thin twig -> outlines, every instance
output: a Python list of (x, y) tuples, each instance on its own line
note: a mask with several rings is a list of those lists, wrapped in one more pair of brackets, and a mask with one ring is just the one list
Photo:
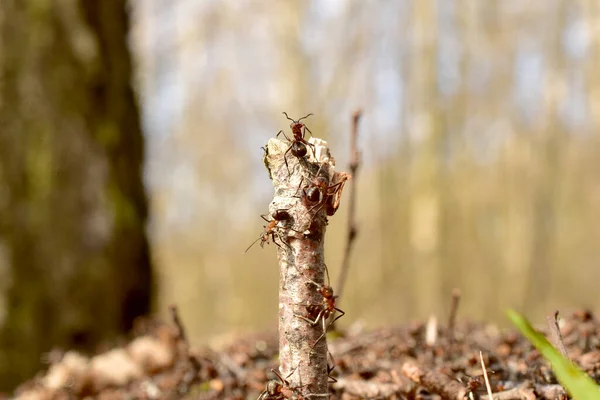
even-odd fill
[(188, 384), (184, 386), (189, 387), (193, 381), (197, 379), (199, 374), (202, 369), (200, 362), (190, 351), (190, 346), (186, 332), (182, 322), (179, 316), (178, 309), (176, 305), (171, 305), (169, 308), (171, 315), (172, 320), (177, 330), (177, 335), (178, 339), (184, 348), (183, 352), (188, 361), (192, 367), (192, 372), (190, 376), (191, 381), (186, 383)]
[(457, 313), (461, 297), (461, 293), (460, 289), (456, 288), (452, 292), (452, 300), (449, 318), (448, 323), (448, 336), (450, 341), (454, 341), (454, 331), (456, 320)]
[(362, 112), (361, 110), (357, 110), (353, 113), (352, 120), (352, 128), (350, 140), (350, 158), (349, 169), (353, 180), (350, 185), (348, 220), (348, 232), (346, 245), (336, 289), (337, 294), (341, 298), (343, 293), (348, 273), (350, 261), (350, 257), (354, 242), (358, 234), (358, 229), (356, 221), (356, 197), (357, 173), (360, 166), (360, 154), (357, 143), (358, 135), (358, 125)]
[(557, 310), (554, 315), (546, 317), (549, 329), (551, 336), (551, 340), (554, 345), (560, 352), (564, 357), (570, 360), (565, 346), (562, 337), (558, 323), (558, 319), (559, 311)]
[(171, 316), (171, 318), (177, 330), (177, 338), (187, 346), (189, 346), (185, 329), (179, 316), (178, 309), (176, 305), (169, 305), (169, 309)]
[(483, 358), (482, 352), (480, 351), (479, 353), (485, 382), (488, 394), (490, 400), (494, 399), (493, 395), (488, 376), (486, 367)]
[(439, 372), (431, 370), (425, 371), (419, 366), (413, 362), (406, 362), (402, 367), (402, 373), (414, 382), (419, 384), (429, 391), (429, 392), (438, 394), (444, 398), (449, 399), (462, 399), (467, 395), (468, 391), (462, 384)]

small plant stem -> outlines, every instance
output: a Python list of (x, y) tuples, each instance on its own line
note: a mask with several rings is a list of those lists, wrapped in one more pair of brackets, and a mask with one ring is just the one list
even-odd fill
[(350, 185), (348, 217), (348, 231), (347, 240), (336, 289), (338, 295), (341, 299), (345, 287), (350, 263), (350, 258), (354, 242), (358, 233), (358, 227), (356, 221), (356, 195), (357, 173), (360, 166), (360, 155), (357, 144), (358, 132), (358, 125), (361, 115), (361, 110), (358, 110), (353, 113), (352, 120), (352, 128), (350, 138), (350, 158), (349, 167), (350, 173), (353, 177), (353, 181)]

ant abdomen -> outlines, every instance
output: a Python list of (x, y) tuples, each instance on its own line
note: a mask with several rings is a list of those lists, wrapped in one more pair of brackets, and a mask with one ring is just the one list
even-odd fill
[(279, 209), (277, 210), (275, 210), (272, 214), (272, 218), (277, 221), (286, 221), (290, 219), (291, 217), (291, 215), (286, 211), (288, 210)]
[(307, 149), (305, 145), (301, 142), (293, 142), (292, 144), (291, 151), (293, 155), (299, 158), (300, 158), (304, 157), (307, 153)]
[(306, 191), (306, 198), (309, 202), (314, 203), (320, 202), (321, 198), (321, 193), (319, 188), (317, 187), (309, 187)]

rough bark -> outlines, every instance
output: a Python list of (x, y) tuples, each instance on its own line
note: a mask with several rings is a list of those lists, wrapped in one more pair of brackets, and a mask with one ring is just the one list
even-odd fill
[(143, 141), (135, 98), (131, 86), (131, 60), (127, 45), (128, 19), (125, 0), (102, 2), (87, 0), (64, 0), (56, 2), (42, 2), (31, 0), (7, 0), (0, 3), (0, 183), (0, 352), (0, 391), (9, 389), (38, 371), (42, 353), (56, 347), (90, 350), (96, 345), (130, 329), (134, 318), (149, 311), (150, 301), (151, 273), (145, 229), (147, 206), (142, 183)]
[(304, 189), (309, 185), (317, 173), (329, 182), (335, 182), (336, 176), (333, 171), (334, 163), (325, 142), (318, 140), (311, 140), (315, 145), (315, 151), (318, 163), (314, 159), (312, 149), (308, 148), (308, 160), (300, 160), (288, 152), (286, 158), (289, 166), (285, 166), (284, 155), (290, 143), (271, 138), (267, 146), (266, 163), (269, 168), (275, 191), (273, 200), (269, 208), (271, 215), (278, 210), (286, 210), (292, 218), (277, 223), (275, 240), (278, 245), (278, 256), (280, 267), (279, 298), (279, 330), (280, 370), (282, 375), (289, 383), (289, 388), (296, 388), (305, 396), (315, 397), (327, 395), (327, 345), (321, 320), (313, 326), (299, 315), (315, 320), (315, 315), (308, 312), (307, 305), (323, 305), (323, 295), (317, 290), (325, 284), (324, 237), (327, 220), (327, 207), (311, 209), (303, 197)]

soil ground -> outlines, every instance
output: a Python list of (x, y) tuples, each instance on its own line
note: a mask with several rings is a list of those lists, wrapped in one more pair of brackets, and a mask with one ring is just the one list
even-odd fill
[[(481, 351), (495, 399), (556, 399), (569, 398), (557, 382), (548, 364), (524, 338), (514, 331), (502, 331), (491, 325), (461, 321), (451, 330), (432, 321), (366, 332), (354, 327), (337, 337), (329, 336), (329, 347), (335, 367), (331, 372), (330, 399), (407, 399), (488, 398), (480, 357)], [(257, 399), (270, 379), (276, 378), (270, 370), (277, 367), (277, 338), (275, 333), (251, 335), (236, 339), (219, 351), (208, 349), (190, 350), (175, 309), (173, 322), (144, 321), (137, 329), (137, 337), (125, 345), (89, 358), (73, 352), (51, 352), (47, 358), (49, 369), (21, 386), (15, 394), (21, 399), (71, 399), (87, 397), (101, 399)], [(600, 323), (589, 311), (578, 311), (561, 319), (562, 340), (570, 358), (600, 383)]]

